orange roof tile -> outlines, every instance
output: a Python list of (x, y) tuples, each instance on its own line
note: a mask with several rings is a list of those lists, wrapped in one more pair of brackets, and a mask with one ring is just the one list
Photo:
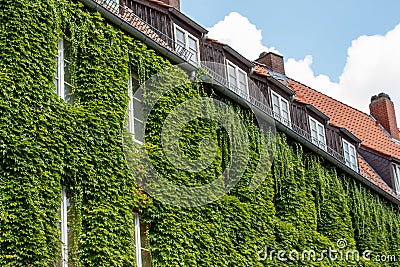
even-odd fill
[(205, 40), (211, 41), (212, 43), (221, 44), (219, 45), (224, 45), (224, 46), (228, 44), (218, 41), (218, 40), (207, 37), (207, 39)]
[(400, 159), (400, 145), (396, 144), (372, 118), (367, 114), (330, 97), (323, 94), (292, 79), (290, 79), (288, 86), (296, 92), (296, 97), (299, 101), (308, 103), (313, 105), (331, 118), (331, 124), (340, 127), (344, 127), (350, 131), (362, 141), (361, 145), (385, 155)]
[(254, 72), (258, 74), (266, 76), (270, 76), (269, 72), (265, 69), (265, 67), (260, 64), (255, 62), (256, 63), (254, 67)]

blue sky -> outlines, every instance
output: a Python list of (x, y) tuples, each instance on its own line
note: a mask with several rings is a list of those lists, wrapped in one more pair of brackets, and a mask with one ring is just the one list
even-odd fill
[(226, 42), (249, 59), (253, 60), (264, 50), (277, 51), (285, 57), (285, 66), (287, 75), (326, 94), (367, 113), (371, 96), (383, 92), (388, 93), (395, 104), (398, 120), (400, 119), (400, 0), (365, 1), (355, 0), (318, 1), (314, 0), (283, 0), (279, 1), (257, 0), (238, 1), (226, 0), (204, 0), (200, 1), (188, 0), (181, 0), (181, 11), (204, 27), (210, 29), (210, 37)]
[(400, 0), (371, 1), (349, 0), (324, 1), (306, 0), (301, 1), (295, 0), (272, 1), (258, 0), (239, 1), (225, 0), (204, 0), (200, 1), (188, 0), (181, 0), (182, 11), (206, 28), (211, 27), (231, 12), (235, 11), (246, 17), (263, 32), (263, 44), (269, 47), (273, 46), (287, 58), (303, 59), (307, 55), (313, 55), (313, 67), (315, 74), (327, 74), (334, 82), (338, 81), (346, 62), (346, 53), (351, 41), (362, 35), (384, 34), (400, 23)]

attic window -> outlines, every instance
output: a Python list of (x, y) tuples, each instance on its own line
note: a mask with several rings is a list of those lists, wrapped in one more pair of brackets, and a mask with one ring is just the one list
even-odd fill
[(283, 97), (276, 93), (272, 91), (272, 100), (273, 112), (274, 118), (278, 120), (282, 123), (288, 127), (291, 127), (289, 101), (283, 98)]
[(177, 47), (175, 48), (179, 51), (181, 50), (185, 50), (185, 49), (191, 53), (191, 57), (189, 58), (189, 62), (194, 65), (196, 66), (200, 63), (199, 43), (198, 39), (180, 27), (174, 24), (175, 39)]
[(310, 131), (312, 143), (313, 143), (322, 149), (325, 150), (327, 149), (326, 142), (325, 129), (323, 125), (315, 119), (313, 117), (309, 116), (310, 127)]
[(247, 73), (234, 64), (228, 60), (227, 61), (227, 71), (229, 88), (231, 89), (238, 94), (246, 99), (248, 98), (248, 86)]
[(393, 165), (394, 181), (394, 188), (396, 192), (396, 194), (400, 195), (400, 165), (394, 164)]
[(343, 147), (345, 160), (345, 164), (349, 167), (355, 171), (358, 171), (357, 154), (355, 146), (348, 142), (347, 140), (343, 139)]

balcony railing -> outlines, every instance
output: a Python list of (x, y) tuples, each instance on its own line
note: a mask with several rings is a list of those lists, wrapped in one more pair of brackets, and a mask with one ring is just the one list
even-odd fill
[(183, 59), (189, 61), (193, 54), (193, 53), (164, 33), (154, 27), (142, 19), (138, 16), (129, 8), (125, 6), (120, 4), (113, 0), (95, 0), (97, 3), (124, 21), (132, 26), (157, 43)]
[[(164, 33), (154, 27), (139, 17), (129, 8), (118, 3), (114, 0), (94, 0), (100, 5), (115, 15), (141, 32), (152, 40), (183, 59), (189, 61), (193, 54), (193, 53)], [(323, 143), (316, 144), (309, 133), (292, 122), (285, 119), (283, 117), (276, 113), (268, 106), (246, 92), (244, 92), (234, 85), (230, 85), (227, 79), (214, 71), (213, 63), (203, 64), (202, 62), (201, 67), (206, 70), (214, 81), (216, 81), (236, 94), (246, 100), (252, 105), (264, 113), (271, 118), (273, 118), (292, 130), (318, 148), (324, 151), (340, 162), (346, 164), (345, 157), (332, 148)], [(372, 176), (363, 169), (359, 168), (358, 171), (361, 175), (370, 180), (375, 180)]]
[(264, 113), (271, 118), (273, 118), (292, 130), (297, 134), (305, 139), (318, 148), (324, 151), (334, 158), (345, 165), (345, 157), (338, 152), (321, 141), (315, 140), (311, 137), (310, 133), (302, 129), (294, 123), (284, 118), (279, 114), (273, 111), (269, 106), (252, 96), (244, 95), (247, 97), (243, 97), (243, 93), (237, 88), (233, 87), (229, 87), (228, 81), (223, 77), (219, 74), (212, 70), (211, 62), (207, 64), (202, 63), (201, 67), (206, 70), (213, 80), (230, 89), (231, 91), (247, 100), (253, 106)]
[(248, 101), (249, 101), (249, 97), (248, 92), (245, 92), (235, 85), (230, 84), (226, 78), (217, 73), (213, 70), (215, 66), (212, 65), (216, 64), (220, 64), (219, 63), (207, 62), (202, 62), (201, 65), (202, 68), (209, 72), (213, 79), (219, 83), (227, 88), (228, 88), (236, 94)]

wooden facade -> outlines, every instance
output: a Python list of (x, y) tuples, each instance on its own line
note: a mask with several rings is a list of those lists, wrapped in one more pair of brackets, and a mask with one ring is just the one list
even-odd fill
[[(202, 65), (212, 72), (214, 79), (224, 85), (228, 85), (227, 68), (227, 59), (248, 74), (248, 89), (249, 101), (252, 100), (271, 110), (272, 108), (271, 92), (274, 91), (288, 101), (290, 105), (290, 117), (293, 130), (307, 139), (311, 141), (310, 137), (311, 133), (309, 119), (310, 116), (321, 122), (325, 127), (326, 144), (328, 148), (328, 153), (334, 154), (337, 159), (343, 162), (344, 158), (343, 144), (342, 139), (345, 139), (351, 143), (357, 145), (355, 141), (350, 139), (337, 128), (327, 124), (325, 118), (309, 109), (306, 104), (294, 100), (294, 92), (280, 81), (276, 80), (275, 78), (253, 73), (251, 65), (258, 64), (248, 61), (227, 45), (212, 39), (202, 38), (205, 33), (200, 27), (188, 22), (187, 18), (180, 16), (176, 12), (171, 14), (171, 8), (159, 5), (156, 3), (144, 0), (120, 0), (121, 5), (125, 6), (132, 10), (140, 18), (170, 38), (169, 42), (175, 40), (174, 31), (174, 23), (194, 36), (199, 39), (200, 58)], [(169, 46), (173, 47), (173, 43), (168, 43)]]

